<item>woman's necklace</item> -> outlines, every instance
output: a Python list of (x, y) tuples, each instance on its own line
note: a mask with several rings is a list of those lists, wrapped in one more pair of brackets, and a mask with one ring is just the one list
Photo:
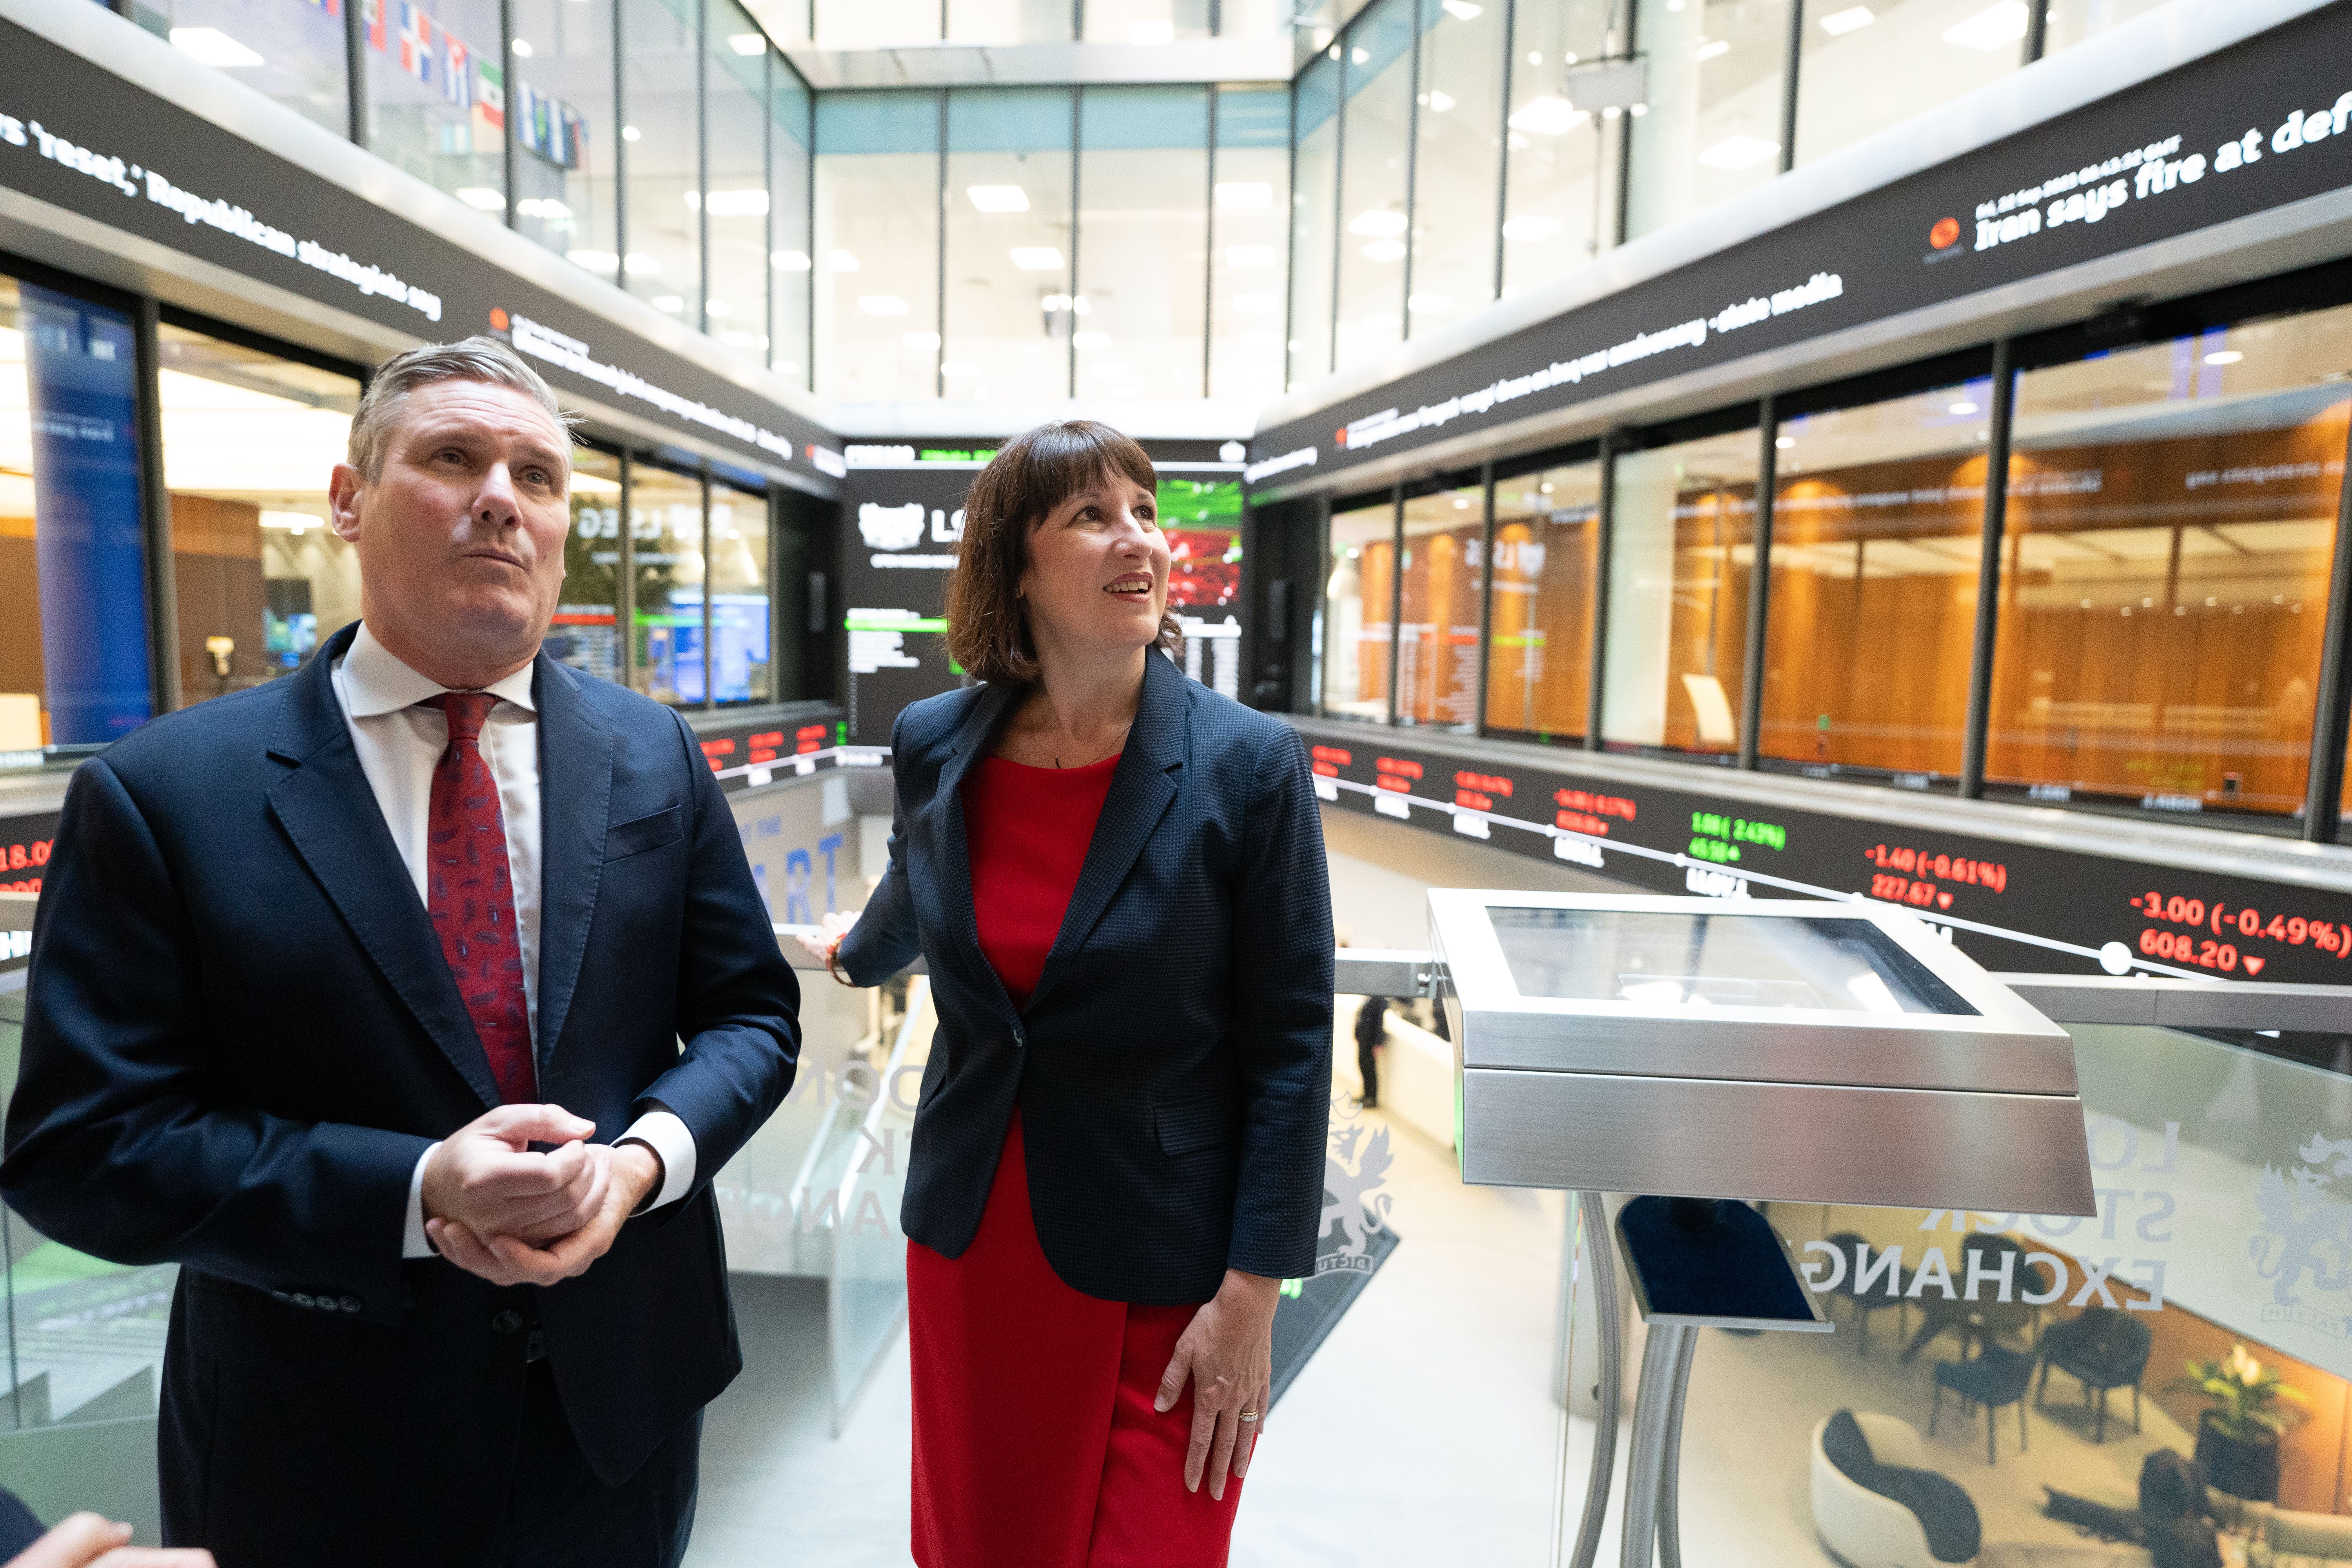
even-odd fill
[[(1133, 721), (1131, 718), (1126, 724), (1121, 725), (1109, 742), (1085, 762), (1075, 766), (1089, 766), (1101, 760), (1121, 742), (1131, 728)], [(1058, 754), (1054, 754), (1054, 765), (1058, 769), (1065, 766)]]

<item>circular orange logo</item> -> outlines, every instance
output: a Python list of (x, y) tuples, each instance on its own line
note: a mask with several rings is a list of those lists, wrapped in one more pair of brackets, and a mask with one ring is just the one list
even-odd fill
[(493, 308), (489, 314), (490, 325), (494, 331), (504, 331), (509, 330), (510, 323), (508, 312), (501, 308)]
[(1932, 227), (1929, 236), (1931, 246), (1937, 250), (1948, 248), (1956, 242), (1961, 233), (1959, 221), (1954, 216), (1947, 216), (1938, 220)]

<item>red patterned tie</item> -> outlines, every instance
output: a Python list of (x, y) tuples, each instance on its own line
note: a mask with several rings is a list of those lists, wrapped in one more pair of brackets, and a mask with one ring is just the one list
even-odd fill
[(516, 927), (507, 842), (495, 778), (478, 744), (481, 728), (499, 699), (488, 692), (449, 692), (418, 705), (442, 710), (447, 719), (448, 742), (436, 767), (430, 795), (427, 841), (427, 907), (429, 918), (486, 1055), (504, 1103), (530, 1102), (536, 1098), (535, 1073), (522, 960)]

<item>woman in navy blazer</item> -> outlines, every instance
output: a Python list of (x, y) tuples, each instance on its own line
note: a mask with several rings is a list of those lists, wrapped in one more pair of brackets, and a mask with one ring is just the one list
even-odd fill
[(940, 1017), (914, 1126), (905, 1200), (916, 1390), (915, 1546), (924, 1568), (1218, 1564), (1269, 1390), (1271, 1320), (1281, 1280), (1311, 1274), (1321, 1212), (1332, 1043), (1333, 935), (1320, 827), (1305, 748), (1297, 731), (1186, 679), (1167, 656), (1169, 549), (1155, 515), (1155, 475), (1139, 447), (1104, 426), (1076, 421), (1039, 427), (1005, 447), (973, 485), (949, 608), (950, 654), (984, 683), (910, 705), (893, 728), (896, 808), (888, 868), (854, 927), (836, 917), (814, 949), (857, 984), (877, 984), (923, 954)]

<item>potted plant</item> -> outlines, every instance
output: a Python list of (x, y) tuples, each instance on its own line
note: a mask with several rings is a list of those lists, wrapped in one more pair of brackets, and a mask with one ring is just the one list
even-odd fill
[(2279, 1475), (2278, 1444), (2281, 1434), (2304, 1415), (2295, 1407), (2307, 1402), (2302, 1392), (2284, 1383), (2274, 1367), (2264, 1367), (2239, 1342), (2226, 1356), (2207, 1362), (2187, 1361), (2185, 1376), (2171, 1386), (2202, 1394), (2218, 1403), (2201, 1413), (2194, 1456), (2209, 1484), (2229, 1495), (2251, 1500), (2275, 1502)]

